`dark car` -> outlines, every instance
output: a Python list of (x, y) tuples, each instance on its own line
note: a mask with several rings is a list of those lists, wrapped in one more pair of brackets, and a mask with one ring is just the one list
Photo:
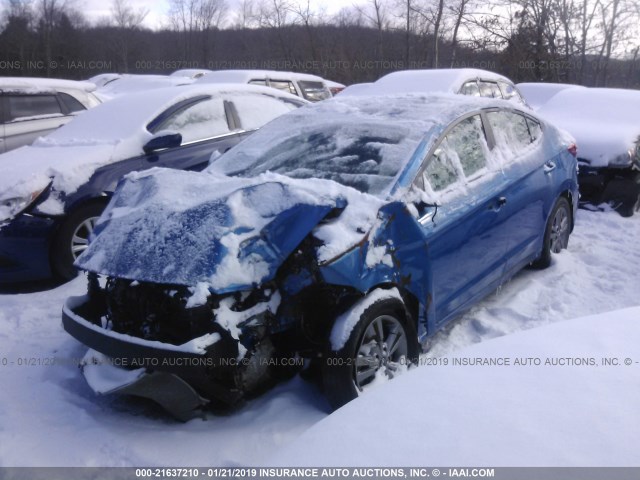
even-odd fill
[(95, 229), (95, 238), (75, 264), (89, 273), (88, 295), (68, 299), (63, 309), (64, 329), (90, 348), (83, 366), (85, 376), (96, 392), (133, 394), (152, 398), (181, 418), (188, 418), (209, 402), (233, 402), (260, 389), (273, 378), (287, 373), (300, 357), (321, 362), (326, 395), (334, 409), (351, 400), (381, 376), (392, 377), (418, 356), (420, 344), (527, 265), (549, 266), (552, 254), (567, 246), (578, 202), (575, 149), (554, 127), (504, 101), (461, 96), (416, 94), (385, 97), (338, 97), (279, 118), (218, 159), (203, 173), (158, 170), (131, 174), (124, 179)]
[[(607, 203), (623, 216), (628, 217), (640, 210), (640, 122), (637, 115), (640, 110), (640, 92), (633, 90), (605, 88), (588, 88), (571, 86), (561, 90), (539, 106), (537, 112), (559, 127), (565, 129), (576, 138), (579, 146), (578, 155), (581, 202), (592, 205)], [(533, 90), (533, 85), (527, 88)]]
[(155, 167), (166, 167), (189, 170), (203, 170), (214, 152), (222, 153), (274, 118), (308, 102), (264, 87), (229, 85), (165, 88), (124, 96), (98, 106), (30, 146), (0, 155), (0, 283), (10, 283), (58, 276), (67, 279), (77, 275), (72, 262), (86, 247), (95, 222), (106, 206), (120, 178), (127, 173)]

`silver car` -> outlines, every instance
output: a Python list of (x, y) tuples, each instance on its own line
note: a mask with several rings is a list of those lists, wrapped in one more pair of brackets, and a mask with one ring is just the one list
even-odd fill
[(95, 89), (95, 85), (87, 82), (79, 82), (67, 80), (19, 77), (15, 78), (0, 78), (0, 154), (22, 146), (30, 144), (39, 137), (45, 135), (70, 121), (78, 113), (101, 103), (99, 99), (91, 92)]

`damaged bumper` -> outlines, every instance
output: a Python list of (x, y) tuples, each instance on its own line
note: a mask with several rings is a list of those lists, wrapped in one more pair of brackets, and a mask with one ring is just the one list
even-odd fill
[(94, 391), (99, 394), (130, 394), (154, 400), (177, 418), (184, 421), (201, 415), (204, 407), (213, 399), (229, 405), (236, 403), (242, 396), (242, 392), (234, 386), (238, 367), (243, 364), (238, 359), (238, 345), (231, 337), (224, 338), (218, 333), (207, 334), (182, 345), (176, 345), (155, 341), (146, 340), (106, 329), (101, 324), (101, 314), (92, 311), (88, 297), (69, 297), (63, 307), (62, 318), (64, 329), (76, 339), (91, 349), (82, 364), (83, 374)]

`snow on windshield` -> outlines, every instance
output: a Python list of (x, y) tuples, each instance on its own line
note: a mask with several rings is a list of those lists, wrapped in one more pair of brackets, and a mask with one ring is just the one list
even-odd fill
[(332, 180), (365, 193), (383, 194), (409, 160), (427, 132), (436, 125), (444, 123), (459, 110), (469, 109), (469, 105), (451, 96), (429, 96), (416, 94), (411, 95), (380, 97), (354, 97), (338, 98), (293, 112), (276, 120), (217, 160), (209, 169), (225, 174), (252, 177), (268, 171), (286, 175), (293, 178), (319, 178)]

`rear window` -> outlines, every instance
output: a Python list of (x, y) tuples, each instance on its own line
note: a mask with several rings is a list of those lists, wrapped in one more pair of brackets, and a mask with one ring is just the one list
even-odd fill
[(310, 101), (314, 102), (324, 100), (332, 97), (330, 90), (321, 82), (307, 81), (299, 81), (298, 83), (302, 91), (304, 98)]
[(68, 112), (72, 113), (81, 111), (86, 110), (86, 107), (76, 99), (70, 95), (62, 92), (59, 93), (59, 98), (62, 102), (66, 108)]
[(23, 121), (42, 117), (57, 116), (63, 114), (59, 103), (55, 95), (7, 95), (8, 105), (8, 121)]

